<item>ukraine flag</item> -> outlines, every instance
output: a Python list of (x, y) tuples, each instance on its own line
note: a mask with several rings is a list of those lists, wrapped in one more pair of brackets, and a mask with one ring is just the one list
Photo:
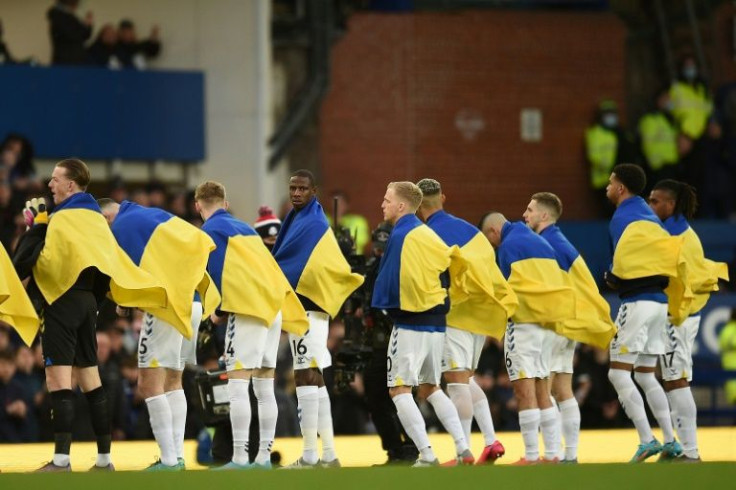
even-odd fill
[(666, 231), (661, 222), (641, 197), (635, 196), (622, 202), (618, 207), (609, 226), (614, 252), (611, 272), (619, 278), (626, 280), (655, 276), (665, 276), (669, 278), (669, 285), (666, 290), (669, 312), (673, 319), (681, 323), (690, 313), (694, 296), (690, 286), (689, 269), (685, 256), (682, 252), (684, 236), (672, 236)]
[(610, 304), (600, 295), (594, 279), (583, 258), (555, 224), (545, 228), (540, 234), (554, 249), (559, 267), (567, 273), (575, 295), (575, 316), (568, 320), (557, 324), (555, 329), (557, 333), (573, 340), (606, 349), (616, 333), (616, 327), (610, 317)]
[(89, 193), (76, 193), (57, 206), (50, 218), (44, 246), (33, 268), (33, 277), (47, 303), (52, 304), (74, 284), (82, 271), (88, 268), (93, 267), (110, 278), (110, 295), (117, 305), (128, 307), (151, 308), (162, 308), (167, 306), (167, 294), (163, 284), (147, 272), (137, 267), (118, 245), (94, 198)]
[(213, 239), (217, 248), (209, 255), (208, 270), (221, 292), (222, 302), (220, 309), (226, 312), (250, 316), (260, 319), (266, 328), (272, 324), (280, 310), (282, 314), (282, 328), (286, 331), (300, 336), (305, 334), (309, 327), (305, 310), (273, 257), (263, 243), (261, 238), (252, 227), (230, 215), (223, 208), (211, 215), (204, 224), (202, 229)]
[(350, 266), (341, 252), (333, 232), (330, 228), (322, 207), (314, 197), (305, 207), (298, 211), (292, 209), (285, 219), (272, 252), (278, 264), (294, 290), (314, 303), (332, 317), (336, 316), (348, 296), (363, 283), (363, 276), (352, 273)]
[(508, 318), (514, 314), (518, 305), (518, 300), (496, 265), (495, 252), (486, 238), (477, 228), (465, 221), (441, 210), (432, 214), (427, 221), (427, 225), (442, 239), (447, 246), (458, 246), (461, 255), (467, 263), (467, 270), (464, 282), (467, 299), (460, 303), (451, 303), (446, 325), (484, 335), (490, 335), (499, 339), (503, 338)]
[(688, 267), (687, 278), (694, 297), (689, 309), (684, 317), (671, 318), (672, 324), (679, 325), (688, 316), (700, 312), (706, 305), (711, 293), (719, 289), (718, 279), (729, 281), (728, 267), (726, 263), (715, 262), (705, 258), (703, 248), (699, 238), (689, 225), (686, 219), (681, 215), (668, 218), (664, 223), (664, 227), (671, 235), (684, 237), (681, 252)]
[(0, 320), (12, 326), (27, 345), (31, 346), (39, 327), (39, 318), (22, 284), (4, 247), (0, 246), (0, 267), (2, 271), (0, 278)]
[(556, 323), (567, 321), (575, 317), (575, 295), (568, 277), (560, 268), (556, 260), (555, 252), (545, 240), (531, 230), (523, 223), (512, 223), (508, 222), (503, 225), (501, 233), (501, 242), (498, 248), (499, 267), (518, 298), (519, 305), (512, 318), (515, 323), (531, 323), (540, 325), (546, 328), (554, 329)]
[(384, 309), (396, 309), (416, 313), (424, 312), (444, 303), (448, 295), (448, 290), (441, 284), (440, 275), (449, 269), (451, 284), (450, 304), (457, 303), (467, 300), (467, 294), (464, 282), (467, 269), (467, 263), (460, 253), (459, 246), (447, 246), (439, 236), (413, 214), (401, 217), (393, 228), (381, 260), (372, 298), (372, 307)]
[(166, 289), (169, 301), (165, 308), (148, 307), (143, 309), (152, 315), (170, 324), (188, 339), (192, 337), (191, 316), (193, 299), (196, 291), (200, 297), (203, 307), (203, 316), (209, 316), (220, 303), (220, 296), (206, 270), (207, 263), (210, 252), (215, 249), (215, 244), (207, 234), (183, 220), (161, 209), (144, 207), (128, 201), (120, 203), (119, 212), (112, 225), (112, 232), (120, 246), (137, 266), (148, 272), (160, 281)]

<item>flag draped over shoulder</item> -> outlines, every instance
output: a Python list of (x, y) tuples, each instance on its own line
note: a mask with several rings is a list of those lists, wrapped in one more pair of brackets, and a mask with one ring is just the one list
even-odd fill
[(468, 263), (463, 259), (457, 246), (448, 247), (437, 234), (419, 220), (414, 214), (402, 216), (395, 225), (391, 233), (382, 258), (372, 297), (373, 308), (394, 309), (417, 313), (424, 312), (444, 303), (448, 295), (448, 291), (441, 283), (440, 274), (449, 270), (450, 280), (450, 304), (457, 303), (467, 300), (467, 293), (464, 282)]
[(575, 317), (575, 296), (569, 280), (557, 263), (554, 251), (546, 241), (522, 223), (505, 223), (502, 229), (502, 236), (498, 251), (499, 266), (511, 287), (518, 297), (519, 305), (512, 318), (515, 323), (532, 323), (553, 329), (555, 324)]
[(690, 286), (688, 265), (682, 252), (684, 236), (671, 236), (664, 228), (661, 222), (641, 197), (636, 196), (625, 200), (618, 206), (610, 224), (610, 231), (614, 252), (611, 272), (619, 278), (626, 280), (655, 276), (665, 276), (669, 278), (669, 285), (666, 290), (669, 314), (680, 322), (688, 316), (694, 296)]
[[(718, 279), (729, 280), (728, 267), (727, 263), (715, 262), (705, 258), (703, 248), (699, 238), (683, 216), (674, 216), (664, 221), (664, 228), (673, 236), (681, 236), (683, 241), (681, 254), (687, 264), (687, 278), (694, 297), (687, 312), (682, 312), (691, 315), (698, 313), (706, 305), (711, 293), (719, 289), (718, 284)], [(681, 324), (685, 317), (673, 317), (671, 319), (674, 325)]]
[(280, 310), (282, 314), (282, 327), (285, 331), (303, 336), (309, 328), (308, 320), (304, 309), (280, 268), (253, 228), (221, 209), (210, 216), (201, 228), (213, 239), (217, 247), (209, 256), (208, 269), (221, 293), (222, 301), (220, 309), (226, 312), (256, 317), (264, 322), (264, 326), (268, 327), (275, 319)]
[(545, 228), (540, 234), (554, 249), (559, 267), (568, 274), (575, 296), (575, 316), (568, 320), (558, 323), (555, 328), (557, 333), (571, 339), (601, 348), (606, 348), (616, 333), (616, 328), (610, 317), (610, 305), (600, 294), (594, 279), (583, 258), (555, 224)]
[(39, 328), (39, 318), (22, 284), (4, 247), (0, 246), (0, 266), (2, 270), (0, 278), (0, 320), (12, 326), (18, 333), (23, 341), (30, 347)]
[(426, 224), (442, 239), (447, 246), (457, 246), (467, 265), (466, 277), (463, 282), (465, 290), (460, 294), (467, 297), (461, 303), (451, 302), (450, 311), (447, 316), (447, 325), (453, 327), (484, 335), (490, 335), (499, 339), (504, 335), (508, 318), (513, 315), (518, 305), (518, 300), (498, 268), (492, 246), (477, 228), (466, 222), (443, 211), (432, 213)]
[(146, 308), (162, 308), (167, 306), (167, 294), (161, 282), (145, 271), (136, 266), (128, 256), (118, 245), (94, 198), (89, 193), (76, 193), (57, 206), (50, 219), (43, 248), (33, 268), (33, 277), (47, 303), (52, 304), (74, 284), (82, 271), (91, 267), (97, 268), (103, 274), (110, 278), (110, 293), (114, 301), (120, 306)]
[(191, 314), (195, 290), (199, 294), (203, 307), (203, 315), (208, 316), (220, 304), (220, 296), (206, 270), (209, 254), (216, 246), (207, 234), (183, 220), (161, 209), (144, 207), (125, 200), (120, 206), (119, 212), (112, 225), (111, 229), (118, 243), (136, 265), (150, 273), (161, 282), (166, 289), (169, 301), (166, 307), (147, 307), (143, 309), (152, 315), (172, 325), (187, 338), (192, 337)]
[(333, 232), (330, 228), (323, 210), (315, 197), (305, 207), (298, 211), (293, 209), (285, 219), (272, 252), (278, 264), (294, 290), (299, 294), (307, 298), (333, 317), (337, 315), (346, 298), (363, 283), (363, 276), (351, 272), (351, 268), (341, 251)]

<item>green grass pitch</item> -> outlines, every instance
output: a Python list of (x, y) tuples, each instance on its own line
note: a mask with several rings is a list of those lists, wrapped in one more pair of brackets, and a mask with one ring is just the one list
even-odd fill
[(0, 474), (0, 489), (47, 490), (58, 488), (78, 490), (123, 490), (174, 489), (178, 490), (265, 489), (302, 490), (308, 489), (331, 490), (389, 489), (416, 490), (427, 488), (450, 490), (498, 489), (547, 490), (607, 489), (616, 490), (649, 489), (723, 490), (736, 487), (736, 463), (671, 464), (637, 464), (544, 465), (529, 467), (508, 467), (411, 468), (399, 467), (254, 471), (193, 471), (169, 473), (124, 472), (108, 473)]

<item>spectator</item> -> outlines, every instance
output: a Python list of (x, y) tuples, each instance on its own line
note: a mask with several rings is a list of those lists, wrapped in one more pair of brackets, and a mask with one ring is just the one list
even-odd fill
[(118, 29), (118, 41), (116, 53), (117, 57), (124, 68), (134, 68), (140, 70), (146, 69), (147, 60), (158, 56), (161, 49), (161, 44), (159, 40), (159, 26), (154, 26), (148, 39), (142, 41), (138, 41), (134, 24), (131, 20), (125, 19), (120, 22)]
[(266, 205), (259, 207), (258, 212), (259, 216), (253, 226), (255, 230), (261, 238), (264, 244), (270, 251), (275, 243), (282, 224), (281, 220), (275, 216), (272, 208)]
[(624, 129), (621, 127), (617, 105), (613, 100), (602, 100), (598, 107), (595, 123), (586, 130), (585, 141), (586, 158), (590, 167), (590, 185), (596, 195), (596, 199), (599, 209), (599, 217), (607, 217), (610, 213), (610, 206), (605, 195), (605, 191), (610, 174), (614, 166), (620, 163), (634, 163), (637, 159), (635, 145)]
[(26, 441), (34, 441), (38, 440), (39, 430), (38, 411), (44, 400), (45, 392), (45, 377), (42, 371), (35, 369), (34, 360), (34, 353), (29, 347), (22, 345), (16, 350), (15, 357), (16, 370), (14, 378), (23, 389), (24, 396), (24, 400), (28, 407), (27, 415), (28, 423), (28, 437)]
[(37, 192), (41, 190), (41, 186), (40, 181), (36, 178), (35, 167), (33, 162), (34, 154), (33, 146), (29, 140), (24, 136), (16, 133), (9, 133), (0, 145), (0, 157), (2, 165), (7, 171), (7, 179), (16, 190)]
[(85, 63), (87, 59), (85, 47), (85, 42), (90, 38), (92, 31), (93, 17), (91, 12), (87, 12), (83, 21), (76, 16), (79, 0), (58, 0), (46, 13), (50, 24), (50, 33), (52, 45), (52, 65), (80, 65)]
[(4, 349), (0, 354), (0, 440), (8, 442), (23, 442), (32, 440), (31, 426), (28, 417), (29, 407), (25, 399), (23, 386), (17, 380), (13, 379), (16, 370), (14, 358), (12, 352)]
[(117, 42), (118, 33), (113, 24), (107, 22), (100, 30), (95, 40), (87, 50), (87, 58), (89, 63), (93, 65), (113, 69), (119, 69), (121, 66), (120, 62), (116, 56)]
[(702, 189), (704, 181), (706, 162), (709, 150), (706, 132), (713, 107), (708, 88), (704, 79), (700, 77), (696, 58), (691, 54), (687, 54), (680, 60), (679, 71), (679, 78), (670, 86), (670, 95), (672, 102), (672, 113), (680, 129), (680, 135), (678, 141), (685, 181), (698, 189)]
[(102, 384), (108, 396), (108, 408), (110, 412), (113, 439), (120, 440), (125, 438), (125, 412), (126, 404), (124, 388), (124, 382), (120, 366), (117, 360), (113, 355), (112, 344), (109, 334), (103, 331), (98, 331), (96, 335), (97, 341), (97, 349), (98, 363), (100, 374)]
[[(731, 317), (721, 331), (718, 338), (722, 361), (722, 368), (725, 370), (736, 370), (736, 308), (731, 311)], [(725, 392), (728, 403), (736, 406), (736, 380), (728, 380), (725, 385)]]
[(148, 192), (145, 189), (139, 188), (132, 191), (130, 195), (130, 200), (140, 205), (145, 206), (150, 206), (150, 201)]
[(158, 181), (151, 181), (146, 187), (146, 191), (148, 195), (149, 206), (167, 210), (168, 198), (166, 187), (164, 184)]
[(2, 20), (0, 20), (0, 65), (5, 64), (15, 64), (16, 60), (12, 56), (9, 51), (6, 44), (3, 39), (3, 29)]
[(108, 192), (109, 197), (118, 203), (128, 199), (128, 193), (127, 188), (123, 179), (119, 176), (113, 176), (109, 183)]
[(647, 165), (647, 181), (653, 184), (665, 179), (679, 179), (678, 130), (673, 116), (671, 112), (672, 103), (668, 89), (662, 89), (657, 94), (654, 101), (654, 108), (640, 119), (638, 127), (641, 150)]

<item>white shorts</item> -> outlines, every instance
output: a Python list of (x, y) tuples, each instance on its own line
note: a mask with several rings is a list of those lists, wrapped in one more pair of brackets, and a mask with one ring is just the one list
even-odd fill
[(473, 371), (477, 368), (482, 350), (485, 343), (485, 336), (454, 328), (448, 327), (446, 331), (441, 368), (442, 372), (451, 371)]
[(191, 340), (186, 340), (177, 329), (168, 323), (148, 313), (144, 313), (142, 330), (139, 337), (138, 354), (138, 368), (156, 368), (161, 367), (180, 371), (184, 369), (186, 363), (196, 364), (196, 344), (198, 331), (202, 316), (202, 305), (198, 302), (193, 302), (192, 307), (191, 325), (193, 333)]
[(508, 322), (504, 340), (505, 361), (510, 380), (515, 381), (530, 378), (548, 378), (550, 374), (550, 357), (555, 333), (536, 324), (517, 324)]
[(422, 384), (440, 385), (441, 363), (445, 334), (444, 332), (430, 332), (410, 330), (394, 326), (391, 334), (387, 356), (387, 387), (411, 386), (413, 387)]
[(693, 364), (692, 355), (693, 346), (698, 333), (701, 317), (701, 315), (688, 317), (680, 326), (675, 326), (667, 321), (667, 329), (668, 341), (666, 353), (660, 357), (662, 376), (663, 380), (668, 381), (674, 381), (680, 379), (687, 379), (689, 383), (692, 379), (692, 368)]
[(289, 340), (293, 361), (293, 370), (316, 368), (322, 370), (332, 365), (330, 352), (327, 348), (327, 341), (329, 330), (329, 316), (324, 312), (306, 311), (309, 322), (309, 329), (302, 337), (289, 333)]
[(573, 374), (573, 364), (576, 342), (561, 335), (553, 333), (554, 336), (551, 341), (550, 370), (553, 373), (562, 373)]
[(610, 360), (634, 364), (638, 354), (659, 355), (665, 354), (665, 347), (668, 343), (666, 331), (667, 319), (667, 304), (643, 300), (627, 303), (622, 303), (619, 309), (616, 320), (617, 332), (610, 345)]
[(282, 317), (280, 311), (275, 320), (270, 326), (266, 326), (261, 320), (250, 316), (231, 313), (228, 317), (228, 321), (225, 340), (225, 364), (228, 372), (243, 369), (275, 368), (281, 329)]

